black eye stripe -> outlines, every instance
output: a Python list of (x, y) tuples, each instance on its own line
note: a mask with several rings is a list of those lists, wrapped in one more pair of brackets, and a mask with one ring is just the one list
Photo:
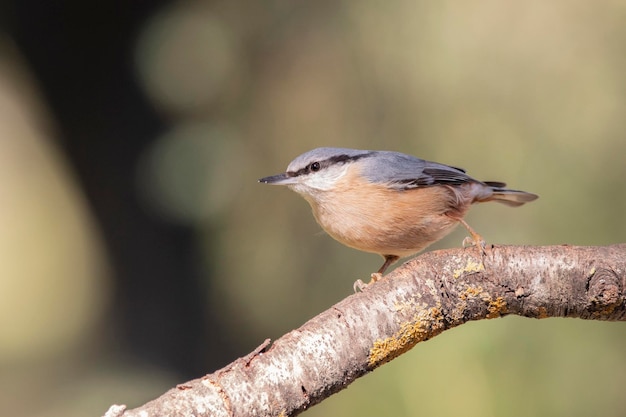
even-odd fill
[(371, 151), (367, 153), (352, 156), (344, 155), (344, 154), (331, 157), (325, 160), (317, 161), (313, 162), (302, 168), (296, 171), (291, 171), (286, 174), (292, 177), (308, 174), (312, 172), (316, 172), (331, 165), (340, 164), (355, 161), (361, 158), (366, 157), (372, 154)]

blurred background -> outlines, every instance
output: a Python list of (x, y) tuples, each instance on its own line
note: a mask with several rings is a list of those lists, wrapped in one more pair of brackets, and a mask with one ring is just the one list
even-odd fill
[[(305, 201), (286, 189), (258, 184), (257, 178), (282, 172), (292, 158), (318, 145), (396, 150), (464, 168), (477, 179), (502, 181), (542, 196), (538, 201), (517, 210), (494, 204), (475, 207), (466, 220), (491, 243), (603, 245), (626, 241), (626, 52), (626, 3), (619, 1), (393, 1), (181, 1), (103, 2), (11, 0), (0, 5), (0, 406), (6, 416), (98, 416), (114, 402), (136, 407), (177, 383), (215, 371), (269, 338), (275, 339), (352, 293), (352, 283), (380, 266), (381, 258), (346, 248), (320, 232)], [(463, 325), (421, 345), (305, 413), (309, 416), (501, 416), (622, 416), (626, 411), (622, 393), (626, 380), (626, 324), (559, 319), (535, 320), (511, 317)], [(458, 247), (466, 233), (460, 228), (432, 248)]]

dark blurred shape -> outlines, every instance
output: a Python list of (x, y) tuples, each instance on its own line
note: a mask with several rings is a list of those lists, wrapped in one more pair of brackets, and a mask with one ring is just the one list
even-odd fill
[(189, 227), (166, 223), (142, 210), (137, 193), (135, 179), (138, 159), (145, 148), (167, 127), (150, 105), (137, 83), (133, 70), (132, 55), (137, 33), (147, 18), (168, 2), (164, 1), (120, 2), (91, 2), (71, 1), (55, 2), (20, 0), (5, 6), (11, 13), (3, 20), (31, 68), (57, 123), (61, 145), (71, 162), (104, 235), (115, 281), (114, 336), (113, 349), (122, 354), (131, 353), (146, 364), (162, 367), (185, 378), (197, 376), (231, 360), (233, 349), (218, 341), (220, 333), (205, 304), (207, 291), (203, 286), (207, 271), (201, 271), (194, 230)]

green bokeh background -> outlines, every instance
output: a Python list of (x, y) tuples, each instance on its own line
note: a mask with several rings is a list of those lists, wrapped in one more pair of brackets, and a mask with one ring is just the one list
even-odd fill
[[(516, 210), (494, 204), (475, 207), (466, 219), (489, 243), (603, 245), (626, 241), (626, 2), (617, 1), (411, 1), (379, 2), (369, 0), (328, 2), (182, 2), (170, 4), (148, 20), (138, 35), (134, 56), (137, 73), (154, 106), (171, 121), (171, 128), (146, 149), (134, 180), (147, 209), (170, 221), (194, 226), (214, 275), (206, 283), (212, 295), (207, 301), (237, 342), (251, 350), (267, 337), (275, 339), (351, 293), (353, 281), (378, 268), (381, 258), (345, 248), (320, 232), (305, 201), (289, 190), (258, 185), (257, 178), (283, 171), (290, 159), (316, 146), (334, 146), (396, 150), (464, 168), (477, 179), (500, 181), (540, 195), (540, 200)], [(138, 406), (177, 382), (159, 369), (134, 368), (124, 361), (91, 349), (109, 320), (110, 274), (100, 235), (72, 173), (55, 146), (53, 123), (24, 64), (8, 39), (0, 39), (0, 323), (0, 402), (10, 415), (66, 416), (99, 415), (113, 402)], [(623, 416), (626, 412), (626, 324), (561, 319), (533, 320), (510, 317), (464, 325), (427, 341), (304, 414), (308, 416), (530, 416)], [(465, 233), (459, 229), (431, 248), (458, 247)], [(77, 361), (88, 369), (76, 373)]]

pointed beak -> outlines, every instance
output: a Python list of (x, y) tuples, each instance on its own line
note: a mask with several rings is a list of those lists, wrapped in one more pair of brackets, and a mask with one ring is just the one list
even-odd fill
[(287, 173), (282, 173), (276, 175), (265, 177), (258, 180), (259, 182), (267, 184), (276, 185), (288, 185), (297, 183), (296, 177), (289, 176)]

